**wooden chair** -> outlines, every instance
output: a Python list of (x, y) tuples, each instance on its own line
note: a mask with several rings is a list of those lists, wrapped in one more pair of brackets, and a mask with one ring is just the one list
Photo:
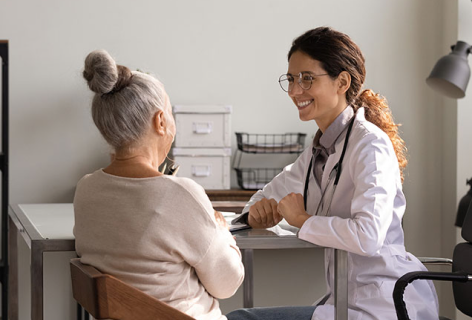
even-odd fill
[(70, 261), (73, 295), (74, 299), (90, 314), (97, 319), (132, 320), (138, 319), (143, 320), (193, 320), (195, 319), (157, 299), (148, 295), (110, 275), (104, 274), (92, 266), (82, 264), (78, 258)]

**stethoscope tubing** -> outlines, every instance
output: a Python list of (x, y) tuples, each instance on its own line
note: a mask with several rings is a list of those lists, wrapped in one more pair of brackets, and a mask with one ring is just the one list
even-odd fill
[[(349, 124), (340, 158), (331, 171), (326, 187), (322, 194), (320, 201), (317, 206), (316, 215), (318, 215), (319, 210), (322, 203), (323, 203), (326, 192), (332, 179), (332, 174), (334, 170), (336, 170), (336, 174), (333, 186), (333, 191), (329, 203), (326, 215), (328, 214), (334, 194), (336, 188), (342, 171), (342, 164), (346, 151), (348, 144), (349, 139), (352, 129), (355, 118), (355, 114)], [(307, 209), (307, 195), (310, 176), (312, 171), (313, 161), (313, 157), (312, 157), (309, 165), (305, 181), (304, 190), (304, 204), (305, 212)]]

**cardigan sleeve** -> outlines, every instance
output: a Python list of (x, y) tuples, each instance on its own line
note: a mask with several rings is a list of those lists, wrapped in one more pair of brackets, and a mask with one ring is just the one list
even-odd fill
[(195, 270), (200, 281), (208, 292), (216, 298), (223, 299), (231, 297), (237, 290), (241, 284), (244, 278), (244, 267), (241, 260), (241, 254), (232, 235), (227, 228), (221, 227), (216, 221), (214, 214), (214, 210), (208, 197), (201, 186), (186, 178), (185, 184), (185, 188), (191, 195), (192, 214), (187, 216), (186, 220), (182, 221), (184, 232), (183, 236), (185, 243), (182, 243), (179, 250), (186, 251), (183, 255), (186, 260)]

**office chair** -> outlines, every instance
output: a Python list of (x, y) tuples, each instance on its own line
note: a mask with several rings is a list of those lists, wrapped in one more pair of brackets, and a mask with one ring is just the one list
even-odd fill
[[(406, 274), (397, 280), (394, 288), (393, 297), (398, 320), (410, 320), (403, 297), (406, 286), (413, 281), (420, 279), (433, 280), (451, 281), (453, 288), (453, 294), (456, 307), (462, 312), (468, 316), (472, 316), (472, 203), (467, 211), (462, 228), (462, 236), (466, 241), (455, 246), (452, 262), (452, 272), (411, 272)], [(441, 317), (439, 319), (448, 320), (447, 318)]]
[(83, 264), (77, 258), (70, 261), (73, 297), (82, 307), (96, 319), (133, 320), (137, 319), (144, 320), (196, 320), (188, 315), (187, 315), (159, 300), (133, 287), (110, 275), (104, 274), (92, 266)]

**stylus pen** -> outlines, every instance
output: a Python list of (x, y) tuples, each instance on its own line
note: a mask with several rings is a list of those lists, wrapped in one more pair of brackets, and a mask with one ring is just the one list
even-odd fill
[(161, 173), (164, 174), (166, 169), (167, 163), (164, 163), (163, 167), (162, 168)]
[(169, 168), (168, 175), (173, 175), (174, 177), (177, 173), (180, 167), (179, 165), (174, 164)]

